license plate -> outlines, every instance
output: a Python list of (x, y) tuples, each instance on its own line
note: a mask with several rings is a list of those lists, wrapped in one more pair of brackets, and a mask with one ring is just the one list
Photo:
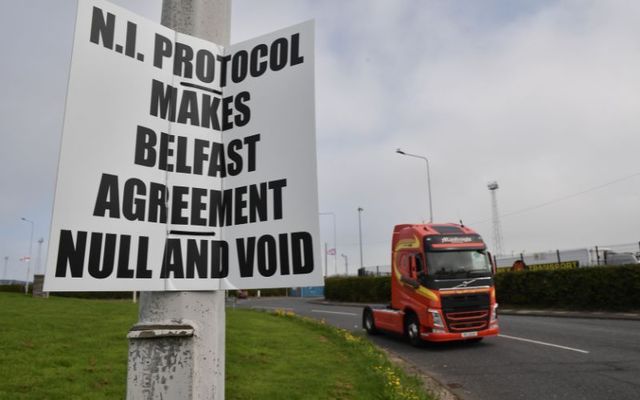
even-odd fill
[(461, 336), (464, 337), (474, 337), (478, 335), (478, 333), (476, 332), (465, 332), (461, 333)]

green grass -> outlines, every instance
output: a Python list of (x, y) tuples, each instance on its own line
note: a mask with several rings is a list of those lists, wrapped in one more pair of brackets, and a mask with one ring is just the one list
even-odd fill
[[(277, 315), (244, 310), (227, 309), (226, 398), (242, 400), (259, 399), (428, 399), (420, 390), (417, 379), (408, 377), (389, 363), (383, 355), (364, 338), (309, 320), (281, 313)], [(21, 294), (0, 293), (0, 399), (123, 399), (126, 388), (127, 349), (126, 332), (137, 321), (137, 305), (127, 301), (105, 301), (64, 298), (35, 299)]]
[(22, 294), (0, 293), (0, 399), (122, 399), (126, 379), (127, 347), (126, 333), (137, 319), (137, 307), (129, 302), (119, 301), (98, 301), (63, 298), (36, 299)]
[(418, 381), (405, 375), (389, 363), (383, 355), (367, 340), (362, 337), (309, 320), (283, 313), (258, 315), (254, 312), (241, 310), (227, 312), (229, 321), (227, 335), (228, 354), (227, 371), (227, 399), (367, 399), (427, 399), (419, 390)]

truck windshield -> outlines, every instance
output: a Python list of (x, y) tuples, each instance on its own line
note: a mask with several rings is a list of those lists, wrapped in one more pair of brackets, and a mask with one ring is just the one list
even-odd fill
[(491, 272), (491, 265), (485, 250), (465, 250), (463, 251), (454, 251), (428, 252), (426, 255), (428, 273), (437, 277), (460, 277), (483, 276), (490, 276)]

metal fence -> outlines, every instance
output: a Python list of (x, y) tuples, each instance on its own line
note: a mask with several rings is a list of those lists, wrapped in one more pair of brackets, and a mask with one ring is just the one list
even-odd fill
[(358, 276), (387, 276), (391, 275), (391, 265), (381, 265), (383, 266), (364, 267), (358, 268)]

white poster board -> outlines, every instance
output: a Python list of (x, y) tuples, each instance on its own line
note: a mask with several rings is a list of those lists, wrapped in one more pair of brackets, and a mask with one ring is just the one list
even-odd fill
[(118, 291), (207, 290), (310, 286), (323, 285), (319, 240), (315, 134), (313, 22), (307, 22), (225, 48), (197, 38), (181, 34), (104, 1), (79, 1), (52, 223), (45, 286), (45, 291)]

